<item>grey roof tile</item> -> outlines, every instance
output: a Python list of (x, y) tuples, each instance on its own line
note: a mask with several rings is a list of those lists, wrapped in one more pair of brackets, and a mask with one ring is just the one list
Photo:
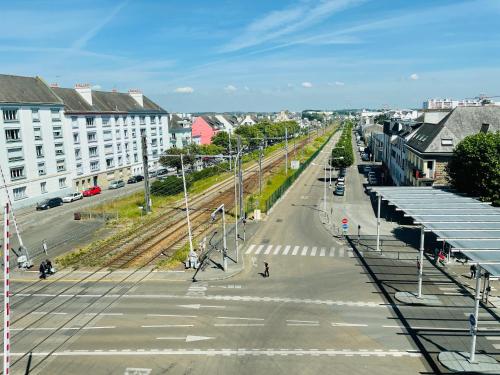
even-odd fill
[(0, 103), (38, 104), (62, 104), (61, 100), (55, 95), (49, 86), (39, 77), (26, 77), (0, 74)]

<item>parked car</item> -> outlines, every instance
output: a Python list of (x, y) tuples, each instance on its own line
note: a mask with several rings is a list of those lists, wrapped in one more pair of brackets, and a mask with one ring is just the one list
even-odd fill
[(83, 194), (79, 192), (75, 192), (73, 193), (68, 195), (62, 198), (62, 199), (64, 203), (69, 203), (78, 200), (83, 199)]
[(144, 177), (141, 175), (135, 175), (137, 176), (133, 176), (128, 179), (127, 183), (130, 184), (136, 183), (144, 180)]
[(337, 185), (336, 189), (335, 190), (334, 194), (338, 196), (344, 196), (345, 191), (345, 187), (342, 185)]
[(343, 176), (339, 176), (337, 179), (337, 184), (340, 183), (345, 183), (345, 177)]
[(114, 180), (116, 181), (112, 181), (109, 186), (109, 189), (117, 189), (125, 186), (125, 182), (122, 180)]
[(94, 186), (89, 188), (84, 191), (83, 192), (83, 196), (86, 197), (93, 196), (101, 193), (101, 188), (98, 186)]
[(40, 202), (36, 205), (36, 210), (47, 210), (47, 209), (55, 207), (60, 206), (63, 204), (63, 200), (59, 197), (55, 197), (53, 198), (45, 199), (44, 201)]
[(340, 186), (344, 188), (345, 188), (345, 181), (337, 181), (337, 185), (336, 185), (337, 187)]
[(340, 177), (345, 177), (346, 173), (346, 169), (345, 168), (341, 168), (338, 175)]
[(361, 155), (361, 159), (364, 161), (369, 161), (370, 159), (369, 155), (366, 153), (362, 153)]

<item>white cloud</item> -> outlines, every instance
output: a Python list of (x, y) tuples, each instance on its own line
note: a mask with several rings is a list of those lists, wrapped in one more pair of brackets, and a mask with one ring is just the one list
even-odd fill
[(93, 90), (100, 90), (102, 89), (101, 85), (94, 85), (90, 88)]
[(417, 80), (419, 79), (419, 75), (416, 73), (411, 74), (409, 77), (411, 80)]
[(244, 90), (246, 91), (250, 91), (250, 88), (248, 86), (244, 86)]
[(228, 85), (223, 89), (227, 92), (233, 92), (237, 91), (237, 88), (235, 86), (231, 85)]
[(302, 87), (307, 88), (312, 88), (313, 86), (311, 82), (303, 82), (302, 85)]
[(184, 87), (179, 87), (174, 90), (177, 93), (189, 94), (194, 92), (194, 89), (191, 87), (188, 86)]

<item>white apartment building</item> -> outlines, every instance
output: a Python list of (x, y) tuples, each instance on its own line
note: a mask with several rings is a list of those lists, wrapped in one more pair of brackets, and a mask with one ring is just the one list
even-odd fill
[(192, 122), (191, 118), (185, 117), (181, 117), (181, 115), (175, 114), (170, 114), (169, 119), (169, 125), (168, 129), (170, 136), (170, 145), (173, 147), (181, 148), (185, 147), (190, 144), (193, 143), (192, 136), (191, 126)]
[(454, 100), (450, 99), (429, 99), (423, 102), (423, 109), (453, 109), (457, 107), (470, 106), (482, 106), (481, 100), (477, 99)]
[(45, 83), (40, 77), (22, 77), (7, 75), (0, 75), (0, 125), (2, 129), (0, 133), (0, 168), (4, 175), (0, 179), (0, 202), (3, 206), (9, 195), (14, 208), (31, 205), (48, 197), (63, 196), (72, 191), (72, 165), (71, 152), (72, 148), (71, 139), (71, 133), (64, 125), (64, 104)]
[(125, 179), (134, 174), (143, 174), (141, 135), (146, 135), (148, 145), (149, 169), (156, 170), (161, 153), (169, 147), (168, 113), (137, 90), (126, 93), (95, 91), (88, 85), (77, 85), (75, 89), (50, 87), (40, 78), (0, 75), (0, 149), (0, 166), (6, 181), (0, 178), (0, 203), (7, 201), (7, 191), (15, 208), (30, 206), (48, 197), (61, 196), (96, 185), (106, 188), (113, 179)]

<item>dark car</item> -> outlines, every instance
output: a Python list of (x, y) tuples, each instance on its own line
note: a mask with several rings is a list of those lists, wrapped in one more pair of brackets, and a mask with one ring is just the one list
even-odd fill
[(36, 207), (36, 210), (47, 210), (47, 209), (63, 205), (63, 201), (62, 198), (58, 197), (54, 197), (56, 198), (50, 198), (38, 203)]
[(144, 180), (144, 177), (140, 175), (138, 175), (130, 177), (127, 181), (128, 184), (131, 184), (139, 182)]
[(344, 196), (345, 188), (343, 185), (337, 185), (336, 189), (335, 190), (334, 194), (338, 196)]

